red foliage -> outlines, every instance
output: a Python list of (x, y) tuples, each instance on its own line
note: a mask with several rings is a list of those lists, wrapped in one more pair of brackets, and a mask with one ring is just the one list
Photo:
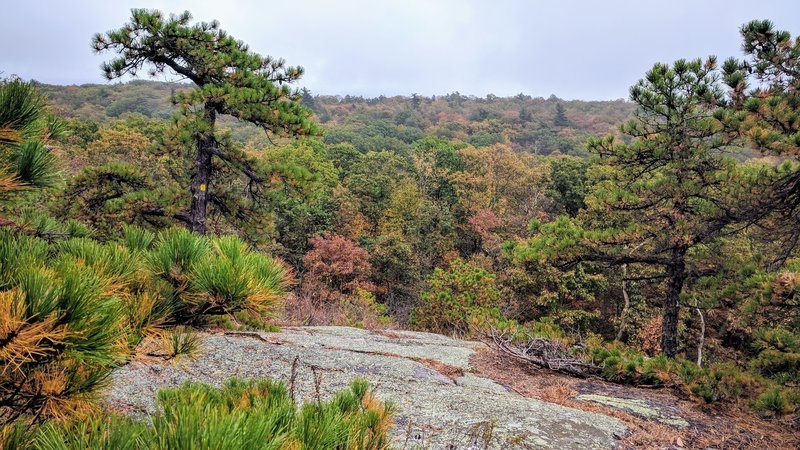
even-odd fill
[(317, 305), (340, 301), (341, 299), (354, 295), (359, 288), (369, 292), (375, 292), (375, 287), (369, 280), (372, 270), (369, 260), (369, 254), (355, 243), (342, 236), (328, 232), (320, 236), (313, 237), (310, 241), (312, 249), (304, 256), (303, 260), (306, 271), (303, 281), (302, 292), (313, 300)]
[(502, 225), (500, 218), (492, 211), (488, 209), (482, 209), (472, 216), (468, 218), (468, 222), (474, 231), (480, 236), (483, 249), (490, 253), (498, 248), (501, 241), (500, 237), (493, 231)]

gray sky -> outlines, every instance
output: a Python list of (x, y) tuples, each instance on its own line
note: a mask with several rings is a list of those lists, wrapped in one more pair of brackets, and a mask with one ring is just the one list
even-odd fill
[(126, 6), (122, 1), (4, 0), (0, 22), (0, 69), (5, 77), (14, 74), (50, 84), (104, 83), (98, 65), (112, 55), (93, 55), (89, 45), (93, 33), (119, 27), (128, 20), (130, 6), (156, 8), (170, 13), (189, 9), (197, 21), (219, 19), (223, 28), (258, 52), (285, 58), (290, 65), (302, 65), (307, 72), (300, 84), (319, 94), (392, 95), (463, 93), (483, 96), (490, 92), (503, 97), (521, 92), (534, 96), (591, 99), (627, 98), (627, 89), (654, 63), (716, 54), (721, 58), (740, 55), (739, 26), (750, 19), (769, 18), (780, 28), (800, 35), (800, 0), (777, 1), (595, 0), (514, 1), (510, 0), (192, 0), (139, 1)]

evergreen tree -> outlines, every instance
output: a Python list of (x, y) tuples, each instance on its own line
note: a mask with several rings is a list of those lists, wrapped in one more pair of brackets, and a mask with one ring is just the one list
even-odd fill
[(519, 116), (519, 120), (523, 122), (530, 122), (533, 120), (533, 116), (531, 111), (524, 106), (520, 109)]
[(554, 201), (557, 209), (567, 213), (570, 217), (574, 217), (578, 214), (579, 210), (585, 207), (584, 201), (586, 194), (586, 174), (589, 163), (583, 159), (566, 156), (553, 159), (550, 165), (550, 182), (548, 194)]
[(304, 106), (310, 110), (315, 111), (316, 106), (314, 98), (311, 94), (311, 91), (306, 88), (301, 88), (301, 98), (300, 103)]
[(781, 175), (773, 186), (762, 191), (760, 206), (775, 213), (768, 229), (769, 239), (781, 238), (782, 249), (774, 259), (772, 267), (780, 267), (785, 263), (800, 242), (800, 167), (796, 163), (800, 157), (800, 38), (792, 38), (789, 32), (776, 30), (771, 22), (766, 20), (754, 20), (740, 28), (746, 59), (740, 61), (730, 57), (723, 65), (723, 79), (728, 88), (729, 101), (726, 107), (717, 111), (717, 115), (733, 135), (743, 137), (747, 142), (766, 155), (780, 158), (787, 162), (794, 157), (795, 164), (784, 163), (781, 168)]
[(665, 280), (661, 345), (664, 353), (673, 357), (678, 351), (678, 321), (682, 295), (688, 282), (714, 270), (695, 260), (695, 250), (719, 237), (727, 226), (739, 220), (736, 210), (744, 200), (737, 193), (748, 193), (751, 189), (736, 184), (756, 181), (756, 176), (744, 176), (737, 171), (745, 170), (724, 156), (725, 140), (720, 137), (721, 124), (711, 115), (711, 106), (722, 100), (722, 92), (716, 82), (714, 58), (704, 62), (679, 60), (672, 66), (658, 64), (636, 85), (631, 88), (631, 99), (639, 105), (634, 119), (622, 127), (623, 133), (635, 139), (631, 144), (615, 144), (610, 137), (590, 141), (590, 148), (599, 155), (604, 164), (596, 170), (603, 175), (586, 201), (587, 206), (574, 221), (564, 217), (542, 227), (541, 233), (520, 250), (519, 255), (528, 258), (551, 257), (562, 262), (592, 261), (615, 266), (632, 265), (644, 275), (638, 279)]
[[(0, 79), (0, 195), (3, 199), (11, 192), (23, 190), (32, 187), (43, 187), (51, 185), (56, 179), (56, 160), (47, 146), (48, 140), (63, 132), (63, 124), (48, 114), (45, 99), (32, 84), (15, 79), (4, 81)], [(4, 223), (4, 219), (0, 218), (0, 226)]]
[(216, 21), (190, 24), (192, 16), (187, 12), (167, 17), (155, 10), (133, 9), (130, 22), (119, 29), (94, 36), (92, 43), (95, 52), (113, 51), (119, 53), (118, 57), (101, 65), (108, 80), (136, 74), (147, 66), (151, 75), (162, 73), (174, 73), (194, 83), (194, 89), (176, 94), (172, 100), (181, 107), (177, 121), (187, 140), (191, 140), (196, 151), (192, 168), (190, 209), (188, 214), (176, 214), (175, 218), (185, 221), (194, 232), (205, 233), (208, 203), (214, 203), (222, 210), (230, 209), (223, 198), (216, 197), (212, 188), (217, 163), (234, 173), (246, 177), (248, 188), (247, 196), (255, 193), (253, 186), (266, 181), (266, 177), (244, 153), (232, 147), (217, 136), (216, 123), (219, 115), (228, 115), (261, 127), (268, 134), (295, 136), (317, 133), (317, 128), (309, 119), (310, 111), (299, 103), (302, 94), (288, 86), (301, 77), (303, 70), (298, 67), (287, 67), (283, 60), (257, 54), (221, 29)]
[(569, 126), (570, 122), (566, 116), (564, 108), (561, 102), (556, 103), (554, 120), (554, 125), (558, 127), (565, 127)]
[(413, 109), (419, 109), (421, 102), (422, 99), (420, 95), (414, 92), (411, 96), (410, 100), (410, 104)]

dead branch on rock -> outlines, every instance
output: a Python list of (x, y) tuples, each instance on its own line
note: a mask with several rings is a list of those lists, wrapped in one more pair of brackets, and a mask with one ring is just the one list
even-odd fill
[(601, 371), (600, 367), (573, 356), (565, 345), (556, 341), (534, 337), (529, 337), (523, 344), (518, 344), (504, 333), (500, 333), (492, 327), (489, 334), (496, 349), (500, 352), (538, 367), (583, 378), (595, 376)]

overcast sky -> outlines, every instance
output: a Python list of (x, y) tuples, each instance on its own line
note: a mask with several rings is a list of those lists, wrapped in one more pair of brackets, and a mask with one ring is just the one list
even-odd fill
[(4, 0), (0, 22), (0, 72), (57, 84), (104, 83), (98, 65), (112, 55), (93, 55), (89, 43), (93, 33), (119, 27), (128, 20), (130, 7), (156, 8), (166, 12), (191, 11), (197, 21), (219, 19), (223, 28), (258, 52), (285, 58), (289, 64), (303, 66), (307, 72), (300, 84), (319, 94), (381, 95), (442, 94), (456, 91), (482, 96), (491, 93), (502, 96), (520, 93), (546, 97), (552, 94), (569, 99), (626, 99), (628, 88), (654, 63), (715, 54), (721, 58), (740, 55), (739, 26), (751, 19), (767, 18), (794, 35), (800, 33), (800, 1), (613, 0), (555, 0), (551, 1), (497, 0), (244, 0), (140, 1), (125, 7), (123, 1)]

